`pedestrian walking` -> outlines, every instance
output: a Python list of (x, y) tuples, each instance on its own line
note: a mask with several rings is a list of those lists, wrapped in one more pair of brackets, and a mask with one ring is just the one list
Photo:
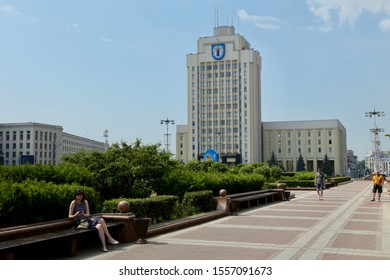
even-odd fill
[(381, 172), (377, 171), (376, 172), (372, 179), (373, 183), (373, 187), (372, 191), (373, 193), (373, 197), (371, 201), (375, 201), (375, 197), (377, 191), (378, 193), (378, 200), (380, 203), (381, 196), (383, 189), (384, 178), (383, 177), (380, 173)]
[(315, 175), (315, 184), (317, 193), (320, 200), (323, 200), (323, 191), (325, 183), (325, 175), (322, 171), (321, 168), (318, 168), (318, 170), (316, 174)]

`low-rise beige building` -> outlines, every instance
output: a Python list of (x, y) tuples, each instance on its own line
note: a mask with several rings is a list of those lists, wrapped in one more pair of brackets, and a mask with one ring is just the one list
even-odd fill
[(287, 171), (296, 171), (298, 158), (302, 155), (305, 165), (307, 171), (315, 171), (322, 166), (326, 154), (335, 174), (340, 175), (346, 175), (346, 163), (347, 148), (346, 141), (346, 130), (339, 120), (335, 119), (333, 120), (318, 120), (296, 121), (263, 122), (262, 126), (263, 144), (263, 153), (265, 162), (271, 158), (272, 152), (274, 153), (279, 163)]

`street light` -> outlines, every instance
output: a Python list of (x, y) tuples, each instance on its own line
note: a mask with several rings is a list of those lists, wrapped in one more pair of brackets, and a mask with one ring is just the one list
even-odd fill
[(374, 169), (377, 171), (379, 171), (379, 163), (380, 147), (379, 132), (383, 132), (384, 131), (382, 128), (378, 128), (377, 125), (376, 121), (376, 117), (384, 116), (385, 115), (384, 112), (380, 112), (373, 110), (375, 111), (370, 112), (366, 112), (365, 115), (367, 117), (373, 117), (374, 119), (374, 128), (369, 130), (374, 134), (374, 142), (373, 140), (374, 146)]
[(170, 120), (169, 121), (168, 116), (166, 120), (162, 120), (161, 119), (160, 124), (165, 124), (166, 126), (167, 131), (166, 134), (164, 134), (166, 137), (166, 150), (168, 153), (169, 149), (169, 137), (170, 135), (168, 131), (169, 131), (168, 126), (169, 128), (169, 124), (175, 124), (175, 121), (174, 120)]
[(103, 137), (105, 138), (105, 151), (107, 151), (108, 143), (107, 139), (108, 137), (108, 131), (106, 128), (103, 133)]

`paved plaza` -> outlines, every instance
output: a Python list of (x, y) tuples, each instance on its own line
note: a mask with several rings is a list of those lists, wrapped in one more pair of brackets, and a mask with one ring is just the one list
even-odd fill
[(354, 181), (324, 191), (324, 200), (319, 200), (315, 191), (291, 191), (296, 196), (289, 201), (272, 203), (241, 211), (235, 216), (229, 216), (188, 228), (153, 237), (148, 239), (149, 243), (144, 245), (131, 243), (118, 245), (109, 247), (110, 252), (104, 254), (96, 249), (81, 251), (77, 257), (71, 259), (105, 260), (243, 260), (323, 260), (371, 260), (390, 259), (390, 197), (385, 187), (381, 202), (371, 202), (371, 181)]

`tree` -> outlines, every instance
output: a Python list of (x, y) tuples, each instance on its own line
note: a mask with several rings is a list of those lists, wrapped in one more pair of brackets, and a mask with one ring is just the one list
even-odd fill
[(333, 175), (333, 170), (329, 161), (327, 154), (326, 153), (324, 159), (323, 163), (322, 170), (325, 175), (329, 176)]
[(267, 162), (269, 166), (270, 167), (275, 166), (279, 166), (279, 164), (275, 155), (274, 151), (272, 151), (271, 157), (269, 161)]
[(299, 160), (298, 158), (297, 164), (296, 171), (305, 171), (305, 163), (301, 153), (300, 152)]
[(166, 173), (171, 171), (174, 167), (178, 165), (178, 162), (171, 159), (171, 154), (160, 148), (161, 144), (149, 145), (143, 145), (138, 138), (134, 143), (130, 145), (124, 142), (113, 144), (105, 153), (83, 151), (64, 158), (64, 161), (70, 162), (84, 166), (92, 172), (94, 180), (93, 187), (100, 192), (104, 199), (123, 197), (146, 197), (152, 193), (158, 180), (161, 180)]
[(358, 161), (357, 167), (358, 171), (358, 176), (359, 178), (365, 176), (366, 164), (365, 160), (360, 160), (362, 161)]

